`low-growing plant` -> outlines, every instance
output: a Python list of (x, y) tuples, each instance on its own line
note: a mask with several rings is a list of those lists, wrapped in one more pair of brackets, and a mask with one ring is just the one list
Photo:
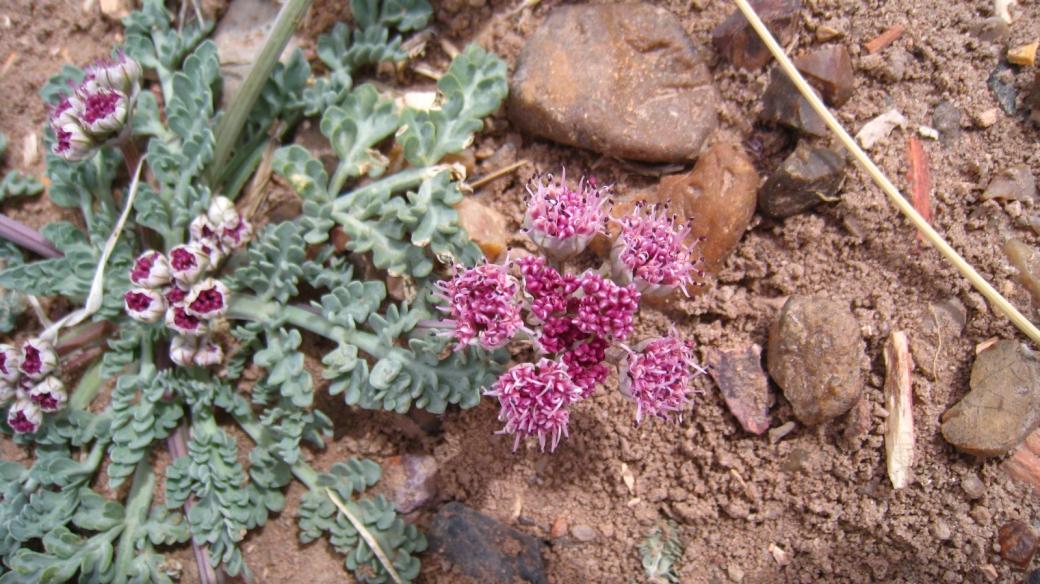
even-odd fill
[[(56, 205), (80, 210), (83, 223), (53, 222), (41, 234), (58, 249), (52, 256), (25, 263), (13, 252), (0, 284), (33, 300), (40, 323), (31, 340), (0, 350), (1, 429), (34, 450), (31, 468), (9, 461), (0, 463), (0, 551), (6, 567), (0, 582), (169, 582), (178, 572), (159, 550), (190, 539), (228, 574), (249, 573), (239, 543), (285, 504), (283, 489), (294, 478), (308, 487), (299, 510), (300, 536), (304, 543), (325, 535), (363, 582), (409, 581), (417, 576), (425, 538), (384, 497), (360, 497), (381, 475), (373, 461), (352, 459), (319, 473), (300, 457), (303, 441), (320, 446), (333, 432), (331, 420), (314, 406), (314, 381), (304, 366), (302, 330), (329, 339), (336, 347), (322, 358), (331, 391), (353, 406), (406, 412), (414, 406), (442, 414), (450, 403), (472, 408), (508, 356), (476, 347), (448, 351), (449, 339), (416, 324), (437, 314), (431, 299), (439, 265), (475, 265), (481, 253), (458, 223), (459, 173), (441, 159), (466, 147), (506, 94), (505, 62), (475, 46), (464, 49), (438, 83), (439, 101), (434, 109), (402, 108), (372, 85), (353, 82), (366, 66), (409, 58), (401, 35), (424, 28), (432, 10), (425, 0), (353, 0), (354, 28), (342, 23), (317, 41), (317, 55), (328, 73), (317, 78), (299, 49), (286, 62), (257, 65), (226, 114), (216, 110), (223, 86), (210, 23), (191, 15), (179, 21), (157, 0), (145, 0), (143, 8), (124, 19), (126, 42), (111, 58), (82, 69), (67, 66), (40, 91), (53, 108), (46, 136), (49, 196)], [(303, 200), (303, 214), (295, 220), (268, 225), (237, 210), (234, 202), (264, 165), (285, 178)], [(316, 116), (339, 159), (331, 173), (304, 148), (278, 145), (304, 118)], [(408, 282), (416, 293), (406, 301), (392, 302), (382, 281), (355, 278), (355, 258)], [(175, 461), (165, 469), (165, 505), (152, 504), (157, 479), (149, 454), (166, 438)], [(254, 443), (243, 467), (237, 441), (215, 421), (218, 410), (228, 414)], [(50, 323), (42, 297), (61, 297), (78, 310)], [(110, 501), (97, 492), (96, 474), (112, 489), (130, 482), (124, 498)], [(291, 32), (292, 17), (309, 3), (292, 0), (274, 28)], [(328, 237), (334, 228), (347, 234), (349, 255), (336, 254)], [(250, 389), (239, 381), (246, 366), (267, 371)], [(107, 407), (94, 402), (109, 378), (116, 378)], [(389, 172), (386, 150), (398, 147), (405, 162)], [(86, 368), (72, 392), (60, 380)], [(5, 180), (4, 193), (16, 194), (28, 183)], [(28, 244), (22, 234), (6, 230), (6, 236)]]
[[(427, 109), (398, 105), (388, 91), (353, 81), (371, 65), (410, 58), (402, 35), (424, 28), (432, 11), (426, 0), (352, 0), (353, 28), (342, 22), (317, 40), (317, 56), (328, 73), (317, 77), (299, 49), (283, 63), (275, 62), (308, 0), (287, 1), (256, 63), (225, 112), (217, 111), (223, 83), (210, 23), (190, 14), (177, 18), (158, 0), (145, 0), (143, 8), (124, 19), (127, 40), (111, 57), (80, 69), (68, 65), (40, 91), (52, 109), (46, 134), (48, 193), (54, 203), (80, 212), (81, 223), (54, 222), (37, 232), (6, 219), (1, 234), (43, 257), (26, 263), (16, 248), (0, 250), (7, 267), (0, 275), (0, 329), (8, 331), (25, 299), (37, 317), (15, 344), (0, 345), (0, 429), (33, 450), (32, 466), (0, 462), (0, 582), (170, 582), (181, 569), (161, 554), (165, 546), (192, 541), (204, 582), (218, 570), (250, 576), (239, 543), (285, 505), (284, 488), (295, 478), (307, 488), (297, 513), (303, 543), (326, 535), (360, 582), (409, 582), (417, 576), (426, 538), (383, 497), (363, 497), (383, 472), (372, 460), (349, 459), (319, 473), (301, 455), (305, 441), (320, 448), (332, 433), (332, 420), (315, 407), (315, 382), (305, 366), (304, 334), (325, 338), (334, 348), (320, 357), (329, 391), (350, 405), (404, 413), (418, 407), (439, 415), (451, 404), (473, 408), (485, 394), (499, 399), (505, 432), (555, 447), (567, 433), (568, 405), (590, 396), (616, 365), (622, 393), (637, 405), (635, 417), (681, 415), (699, 368), (692, 359), (692, 345), (676, 333), (627, 346), (642, 295), (666, 295), (692, 284), (696, 268), (686, 226), (657, 206), (623, 219), (607, 265), (577, 275), (563, 268), (608, 226), (610, 189), (582, 180), (574, 191), (562, 180), (533, 178), (524, 227), (546, 258), (530, 255), (499, 265), (488, 263), (458, 221), (464, 170), (443, 160), (467, 147), (506, 95), (506, 63), (473, 44), (460, 52), (437, 83), (437, 102)], [(272, 172), (280, 175), (302, 200), (300, 216), (274, 224), (252, 214)], [(303, 120), (314, 116), (339, 160), (328, 167), (299, 145), (280, 146)], [(508, 341), (524, 336), (534, 342), (538, 360), (502, 371)], [(152, 504), (158, 479), (150, 454), (165, 439), (173, 462), (164, 469), (165, 505)], [(216, 420), (221, 411), (251, 439), (247, 466), (239, 462), (239, 443)], [(40, 191), (30, 179), (5, 180), (2, 195)], [(45, 297), (60, 297), (69, 310), (52, 323)], [(386, 277), (405, 282), (406, 299), (389, 298)], [(98, 492), (98, 476), (121, 497), (108, 500)], [(267, 372), (251, 385), (242, 378), (246, 367)], [(96, 399), (114, 377), (109, 400)], [(380, 276), (357, 278), (359, 266)]]

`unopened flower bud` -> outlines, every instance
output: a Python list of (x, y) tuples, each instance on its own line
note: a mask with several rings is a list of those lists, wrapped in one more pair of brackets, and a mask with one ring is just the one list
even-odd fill
[(37, 403), (42, 411), (48, 413), (57, 412), (64, 408), (68, 398), (65, 386), (61, 380), (54, 376), (48, 376), (41, 382), (35, 385), (30, 392), (30, 397), (33, 402)]
[(184, 286), (191, 286), (209, 266), (209, 256), (195, 244), (175, 246), (170, 252), (169, 264), (173, 278), (180, 284)]
[(189, 231), (192, 242), (207, 241), (215, 241), (219, 240), (219, 235), (216, 226), (208, 220), (207, 215), (199, 215), (189, 224)]
[(16, 433), (29, 434), (36, 432), (42, 423), (42, 412), (39, 406), (30, 399), (18, 399), (8, 412), (7, 423)]
[(18, 391), (17, 386), (5, 381), (0, 381), (0, 406), (4, 406), (12, 401), (17, 397)]
[(163, 294), (168, 306), (185, 306), (184, 300), (185, 301), (191, 289), (186, 289), (175, 283), (172, 285), (163, 289)]
[(23, 345), (23, 359), (19, 370), (29, 378), (35, 380), (41, 380), (56, 370), (58, 363), (58, 357), (53, 347), (49, 342), (38, 339), (30, 339)]
[(140, 89), (142, 73), (142, 68), (135, 60), (127, 57), (121, 48), (117, 54), (117, 58), (113, 60), (105, 59), (96, 61), (95, 64), (85, 67), (89, 80), (96, 82), (99, 86), (116, 90), (128, 96), (135, 96)]
[(220, 346), (213, 342), (212, 338), (207, 336), (200, 338), (198, 349), (194, 356), (194, 363), (199, 366), (206, 367), (220, 364), (223, 359), (223, 352)]
[(145, 288), (158, 289), (170, 283), (171, 277), (169, 263), (164, 255), (156, 251), (147, 251), (135, 260), (130, 276), (130, 280), (134, 285)]
[(193, 286), (185, 302), (187, 312), (199, 318), (208, 320), (221, 317), (227, 312), (230, 290), (221, 282), (212, 278), (208, 278)]
[(206, 217), (211, 224), (219, 228), (230, 227), (236, 227), (241, 219), (241, 217), (231, 200), (222, 196), (214, 197), (207, 212)]
[(176, 364), (182, 366), (191, 366), (198, 347), (198, 337), (192, 336), (178, 336), (173, 337), (170, 347), (170, 358)]
[(242, 217), (234, 228), (226, 226), (221, 229), (220, 236), (220, 240), (225, 252), (230, 253), (247, 245), (253, 234), (253, 229), (250, 223)]
[(181, 306), (172, 306), (167, 310), (165, 322), (166, 326), (182, 335), (199, 336), (203, 335), (209, 332), (209, 328), (206, 322), (187, 312), (185, 308)]
[(0, 380), (13, 384), (17, 382), (21, 376), (19, 368), (21, 364), (23, 356), (23, 352), (19, 349), (11, 345), (4, 344), (0, 344)]
[(136, 320), (148, 323), (159, 322), (165, 315), (167, 308), (165, 300), (162, 294), (156, 290), (141, 288), (134, 288), (124, 294), (125, 308), (128, 314)]

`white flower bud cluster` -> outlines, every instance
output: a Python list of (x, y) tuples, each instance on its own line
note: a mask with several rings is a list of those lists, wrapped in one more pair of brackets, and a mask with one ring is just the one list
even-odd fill
[(217, 267), (222, 259), (247, 245), (253, 233), (252, 225), (239, 213), (229, 199), (219, 196), (214, 198), (206, 214), (198, 216), (190, 225), (191, 242), (175, 247), (166, 256), (156, 251), (145, 252), (135, 262), (129, 277), (134, 287), (124, 295), (126, 311), (132, 318), (149, 323), (162, 322), (176, 334), (171, 342), (170, 357), (176, 364), (184, 366), (207, 366), (219, 364), (223, 358), (222, 349), (210, 336), (215, 321), (219, 321), (226, 314), (230, 291), (222, 282), (207, 275)]
[(0, 343), (0, 407), (14, 402), (8, 410), (7, 423), (16, 433), (35, 433), (42, 423), (42, 414), (58, 412), (64, 408), (68, 400), (66, 389), (60, 378), (58, 357), (51, 343), (38, 339), (30, 339), (20, 347)]

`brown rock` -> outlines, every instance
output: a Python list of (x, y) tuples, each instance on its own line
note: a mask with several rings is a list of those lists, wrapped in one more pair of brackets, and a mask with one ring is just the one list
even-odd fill
[(706, 138), (718, 127), (716, 108), (720, 98), (709, 71), (678, 19), (666, 10), (643, 3), (571, 5), (558, 7), (532, 36), (518, 58), (516, 71), (511, 82), (508, 108), (511, 120), (524, 131), (566, 144), (590, 149), (607, 155), (651, 162), (689, 161), (697, 157)]
[(986, 486), (980, 478), (974, 473), (969, 472), (962, 477), (960, 486), (970, 500), (980, 499), (985, 494), (987, 489)]
[(917, 368), (930, 378), (935, 379), (943, 369), (952, 341), (960, 336), (967, 321), (967, 311), (962, 302), (956, 297), (951, 297), (941, 302), (931, 304), (922, 316), (918, 330), (911, 342), (910, 348)]
[(1040, 253), (1031, 247), (1017, 239), (1010, 239), (1003, 245), (1003, 250), (1009, 261), (1017, 271), (1015, 278), (1031, 295), (1034, 306), (1040, 306)]
[(479, 246), (486, 257), (492, 260), (505, 250), (507, 245), (506, 219), (502, 214), (495, 210), (482, 204), (471, 197), (465, 197), (459, 204), (454, 207), (459, 214), (459, 224), (467, 230), (471, 240)]
[(790, 78), (778, 67), (774, 67), (770, 76), (770, 82), (762, 97), (763, 108), (761, 114), (763, 120), (779, 123), (812, 135), (823, 137), (828, 135), (829, 131), (822, 117), (813, 109), (808, 100), (804, 98)]
[(563, 517), (558, 517), (554, 522), (551, 529), (551, 538), (555, 539), (560, 537), (566, 534), (568, 529), (568, 524), (567, 520)]
[(848, 413), (845, 421), (846, 425), (842, 435), (847, 439), (850, 440), (866, 436), (873, 424), (873, 408), (871, 402), (865, 399), (861, 399)]
[(835, 202), (839, 200), (838, 192), (844, 182), (846, 174), (846, 166), (844, 158), (836, 152), (821, 148), (813, 148), (806, 143), (800, 141), (795, 150), (770, 177), (758, 192), (758, 208), (764, 214), (777, 219), (789, 217), (811, 209), (821, 202)]
[(963, 452), (980, 457), (1001, 456), (1023, 441), (1040, 423), (1040, 364), (1029, 349), (1014, 341), (1000, 341), (978, 355), (973, 366), (969, 382), (971, 390), (962, 400), (942, 415), (942, 432), (945, 439)]
[(1016, 568), (1024, 570), (1028, 568), (1040, 542), (1033, 530), (1030, 526), (1020, 521), (1012, 521), (1001, 526), (998, 531), (997, 541), (1000, 546), (1000, 554), (1002, 558)]
[(815, 88), (819, 89), (826, 103), (834, 107), (840, 107), (851, 98), (854, 88), (854, 75), (850, 56), (846, 48), (842, 45), (831, 45), (806, 54), (793, 60), (796, 67)]
[(1018, 165), (1007, 169), (998, 175), (991, 181), (982, 195), (980, 200), (987, 201), (992, 199), (1013, 200), (1025, 202), (1035, 202), (1038, 198), (1038, 190), (1035, 180), (1029, 167), (1024, 165)]
[[(736, 67), (751, 70), (760, 69), (772, 59), (772, 55), (741, 12), (738, 10), (712, 30), (712, 39), (720, 55)], [(782, 46), (790, 44), (798, 30), (799, 22), (798, 16), (801, 6), (799, 0), (759, 0), (749, 2), (770, 31)]]
[(1040, 429), (1031, 433), (1020, 448), (1015, 451), (1009, 458), (1002, 463), (1001, 468), (1014, 480), (1029, 486), (1035, 494), (1040, 494)]
[(438, 491), (437, 478), (439, 467), (433, 456), (406, 454), (405, 455), (390, 457), (383, 465), (383, 478), (380, 482), (380, 487), (389, 488), (389, 498), (394, 502), (399, 513), (407, 514), (422, 508), (432, 502)]
[(428, 534), (430, 558), (434, 565), (441, 562), (447, 565), (451, 571), (485, 584), (513, 584), (519, 582), (528, 582), (532, 584), (548, 584), (542, 552), (544, 545), (538, 539), (502, 524), (494, 519), (458, 503), (453, 502), (447, 504), (434, 518)]
[[(684, 241), (691, 246), (700, 236), (707, 239), (696, 246), (703, 260), (699, 267), (712, 277), (721, 269), (725, 260), (737, 245), (754, 215), (758, 182), (758, 175), (749, 157), (736, 147), (724, 144), (715, 146), (701, 155), (693, 169), (688, 173), (663, 177), (656, 192), (637, 192), (617, 202), (610, 213), (616, 220), (633, 213), (637, 202), (644, 201), (649, 204), (668, 203), (670, 212), (677, 214), (682, 222), (694, 217), (691, 232)], [(613, 222), (608, 227), (611, 236), (597, 235), (590, 245), (591, 250), (602, 257), (609, 255), (612, 240), (620, 230)], [(690, 293), (700, 293), (705, 287), (690, 287)]]
[(791, 296), (770, 328), (767, 361), (769, 373), (783, 390), (785, 396), (791, 403), (796, 418), (807, 426), (817, 425), (845, 413), (862, 398), (863, 382), (860, 364), (864, 357), (864, 345), (856, 319), (847, 308), (829, 300)]
[(709, 372), (718, 385), (730, 410), (738, 420), (746, 431), (760, 435), (769, 428), (770, 421), (768, 415), (770, 400), (768, 381), (761, 364), (761, 347), (755, 343), (729, 349), (709, 349), (705, 363)]

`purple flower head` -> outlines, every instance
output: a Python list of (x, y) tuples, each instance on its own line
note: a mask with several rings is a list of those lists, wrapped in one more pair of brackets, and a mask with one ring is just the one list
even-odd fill
[(191, 290), (183, 288), (175, 283), (163, 290), (163, 294), (166, 301), (169, 306), (184, 306), (184, 302)]
[(57, 412), (64, 408), (68, 398), (65, 386), (56, 376), (48, 376), (41, 382), (35, 385), (30, 391), (30, 399), (38, 405), (43, 412), (50, 413)]
[(667, 216), (667, 206), (654, 205), (648, 209), (640, 202), (635, 213), (620, 220), (622, 229), (612, 248), (611, 257), (614, 279), (622, 284), (634, 283), (643, 294), (665, 297), (678, 287), (682, 287), (685, 293), (687, 286), (695, 283), (694, 274), (704, 275), (695, 268), (698, 261), (691, 260), (695, 245), (688, 247), (684, 244), (684, 239), (690, 232), (690, 223), (677, 224), (677, 216)]
[(680, 340), (674, 327), (666, 337), (643, 341), (633, 350), (624, 347), (628, 352), (627, 358), (619, 367), (619, 380), (621, 393), (637, 405), (636, 422), (640, 422), (644, 414), (668, 419), (670, 412), (681, 412), (683, 405), (690, 402), (686, 395), (694, 390), (689, 389), (689, 381), (705, 372), (693, 359), (693, 342)]
[(19, 399), (8, 411), (7, 423), (16, 433), (28, 434), (36, 432), (39, 428), (42, 422), (42, 413), (39, 406), (29, 398)]
[(56, 370), (58, 363), (58, 357), (53, 347), (49, 342), (38, 339), (29, 339), (23, 346), (23, 359), (19, 369), (24, 375), (33, 380), (41, 380)]
[(221, 347), (213, 341), (211, 337), (207, 336), (200, 338), (197, 351), (193, 358), (194, 364), (203, 367), (218, 365), (222, 362), (224, 355)]
[(551, 437), (549, 451), (554, 451), (562, 437), (567, 435), (569, 416), (566, 406), (580, 399), (583, 393), (581, 388), (572, 381), (565, 367), (559, 363), (543, 358), (537, 365), (526, 363), (520, 364), (505, 372), (485, 395), (498, 397), (501, 405), (499, 420), (506, 421), (506, 426), (499, 433), (515, 434), (514, 452), (523, 436), (538, 436), (540, 446), (544, 451), (547, 436)]
[(206, 320), (222, 317), (227, 311), (228, 307), (227, 303), (230, 291), (221, 281), (208, 278), (193, 286), (185, 301), (187, 313)]
[(147, 251), (136, 259), (130, 274), (130, 281), (137, 287), (157, 289), (167, 285), (171, 280), (169, 265), (167, 259), (160, 253), (156, 251)]
[(571, 379), (582, 389), (582, 400), (587, 398), (596, 390), (596, 385), (604, 383), (609, 373), (609, 369), (604, 363), (606, 356), (605, 352), (610, 343), (600, 337), (593, 337), (587, 342), (581, 343), (562, 355), (561, 361)]
[(507, 273), (506, 268), (485, 262), (473, 268), (460, 268), (456, 265), (454, 276), (449, 280), (440, 281), (436, 284), (442, 293), (435, 295), (447, 302), (447, 306), (440, 309), (450, 313), (451, 319), (445, 319), (445, 323), (454, 325), (454, 330), (447, 333), (455, 336), (458, 341), (456, 351), (474, 341), (481, 347), (491, 350), (505, 345), (523, 325), (520, 313), (521, 305), (517, 297), (520, 286), (518, 281)]
[(174, 247), (169, 253), (169, 264), (172, 276), (180, 284), (184, 286), (191, 286), (209, 266), (209, 256), (196, 243)]
[(207, 323), (187, 312), (185, 307), (181, 306), (171, 306), (166, 313), (165, 323), (167, 327), (182, 335), (199, 336), (207, 334), (209, 330)]
[(635, 285), (620, 286), (592, 272), (586, 272), (581, 281), (581, 296), (577, 305), (576, 325), (581, 331), (599, 336), (623, 340), (633, 331), (633, 316), (638, 309), (641, 296)]
[(165, 299), (159, 291), (145, 288), (134, 288), (124, 294), (125, 308), (128, 314), (136, 320), (147, 323), (153, 323), (162, 320), (167, 310)]
[(539, 320), (544, 321), (552, 314), (556, 312), (565, 312), (568, 308), (568, 297), (580, 287), (580, 282), (577, 276), (569, 274), (562, 275), (552, 267), (547, 266), (544, 258), (532, 255), (518, 259), (515, 263), (519, 267), (523, 282), (524, 293), (531, 299), (531, 311)]
[(24, 355), (23, 351), (11, 345), (4, 344), (0, 344), (0, 380), (4, 381), (10, 384), (17, 383), (21, 376), (21, 373), (19, 369)]
[(582, 179), (576, 191), (571, 190), (565, 185), (566, 170), (557, 184), (552, 174), (548, 174), (548, 182), (544, 181), (542, 176), (536, 176), (529, 181), (527, 188), (530, 195), (527, 200), (528, 208), (524, 217), (524, 228), (536, 245), (548, 256), (557, 261), (569, 260), (585, 249), (595, 234), (603, 231), (609, 214), (609, 193), (611, 187), (595, 188), (595, 181)]
[(240, 249), (246, 245), (252, 237), (253, 231), (252, 225), (246, 220), (240, 217), (236, 225), (232, 226), (225, 225), (220, 230), (220, 242), (226, 253), (231, 253), (236, 250)]
[(88, 74), (87, 80), (95, 82), (98, 86), (118, 91), (128, 96), (135, 96), (140, 90), (142, 71), (141, 65), (133, 59), (127, 57), (121, 48), (117, 53), (116, 59), (99, 59), (93, 65), (89, 65), (84, 69)]
[(191, 366), (198, 349), (198, 337), (177, 335), (171, 340), (170, 349), (170, 358), (176, 364), (182, 366)]

